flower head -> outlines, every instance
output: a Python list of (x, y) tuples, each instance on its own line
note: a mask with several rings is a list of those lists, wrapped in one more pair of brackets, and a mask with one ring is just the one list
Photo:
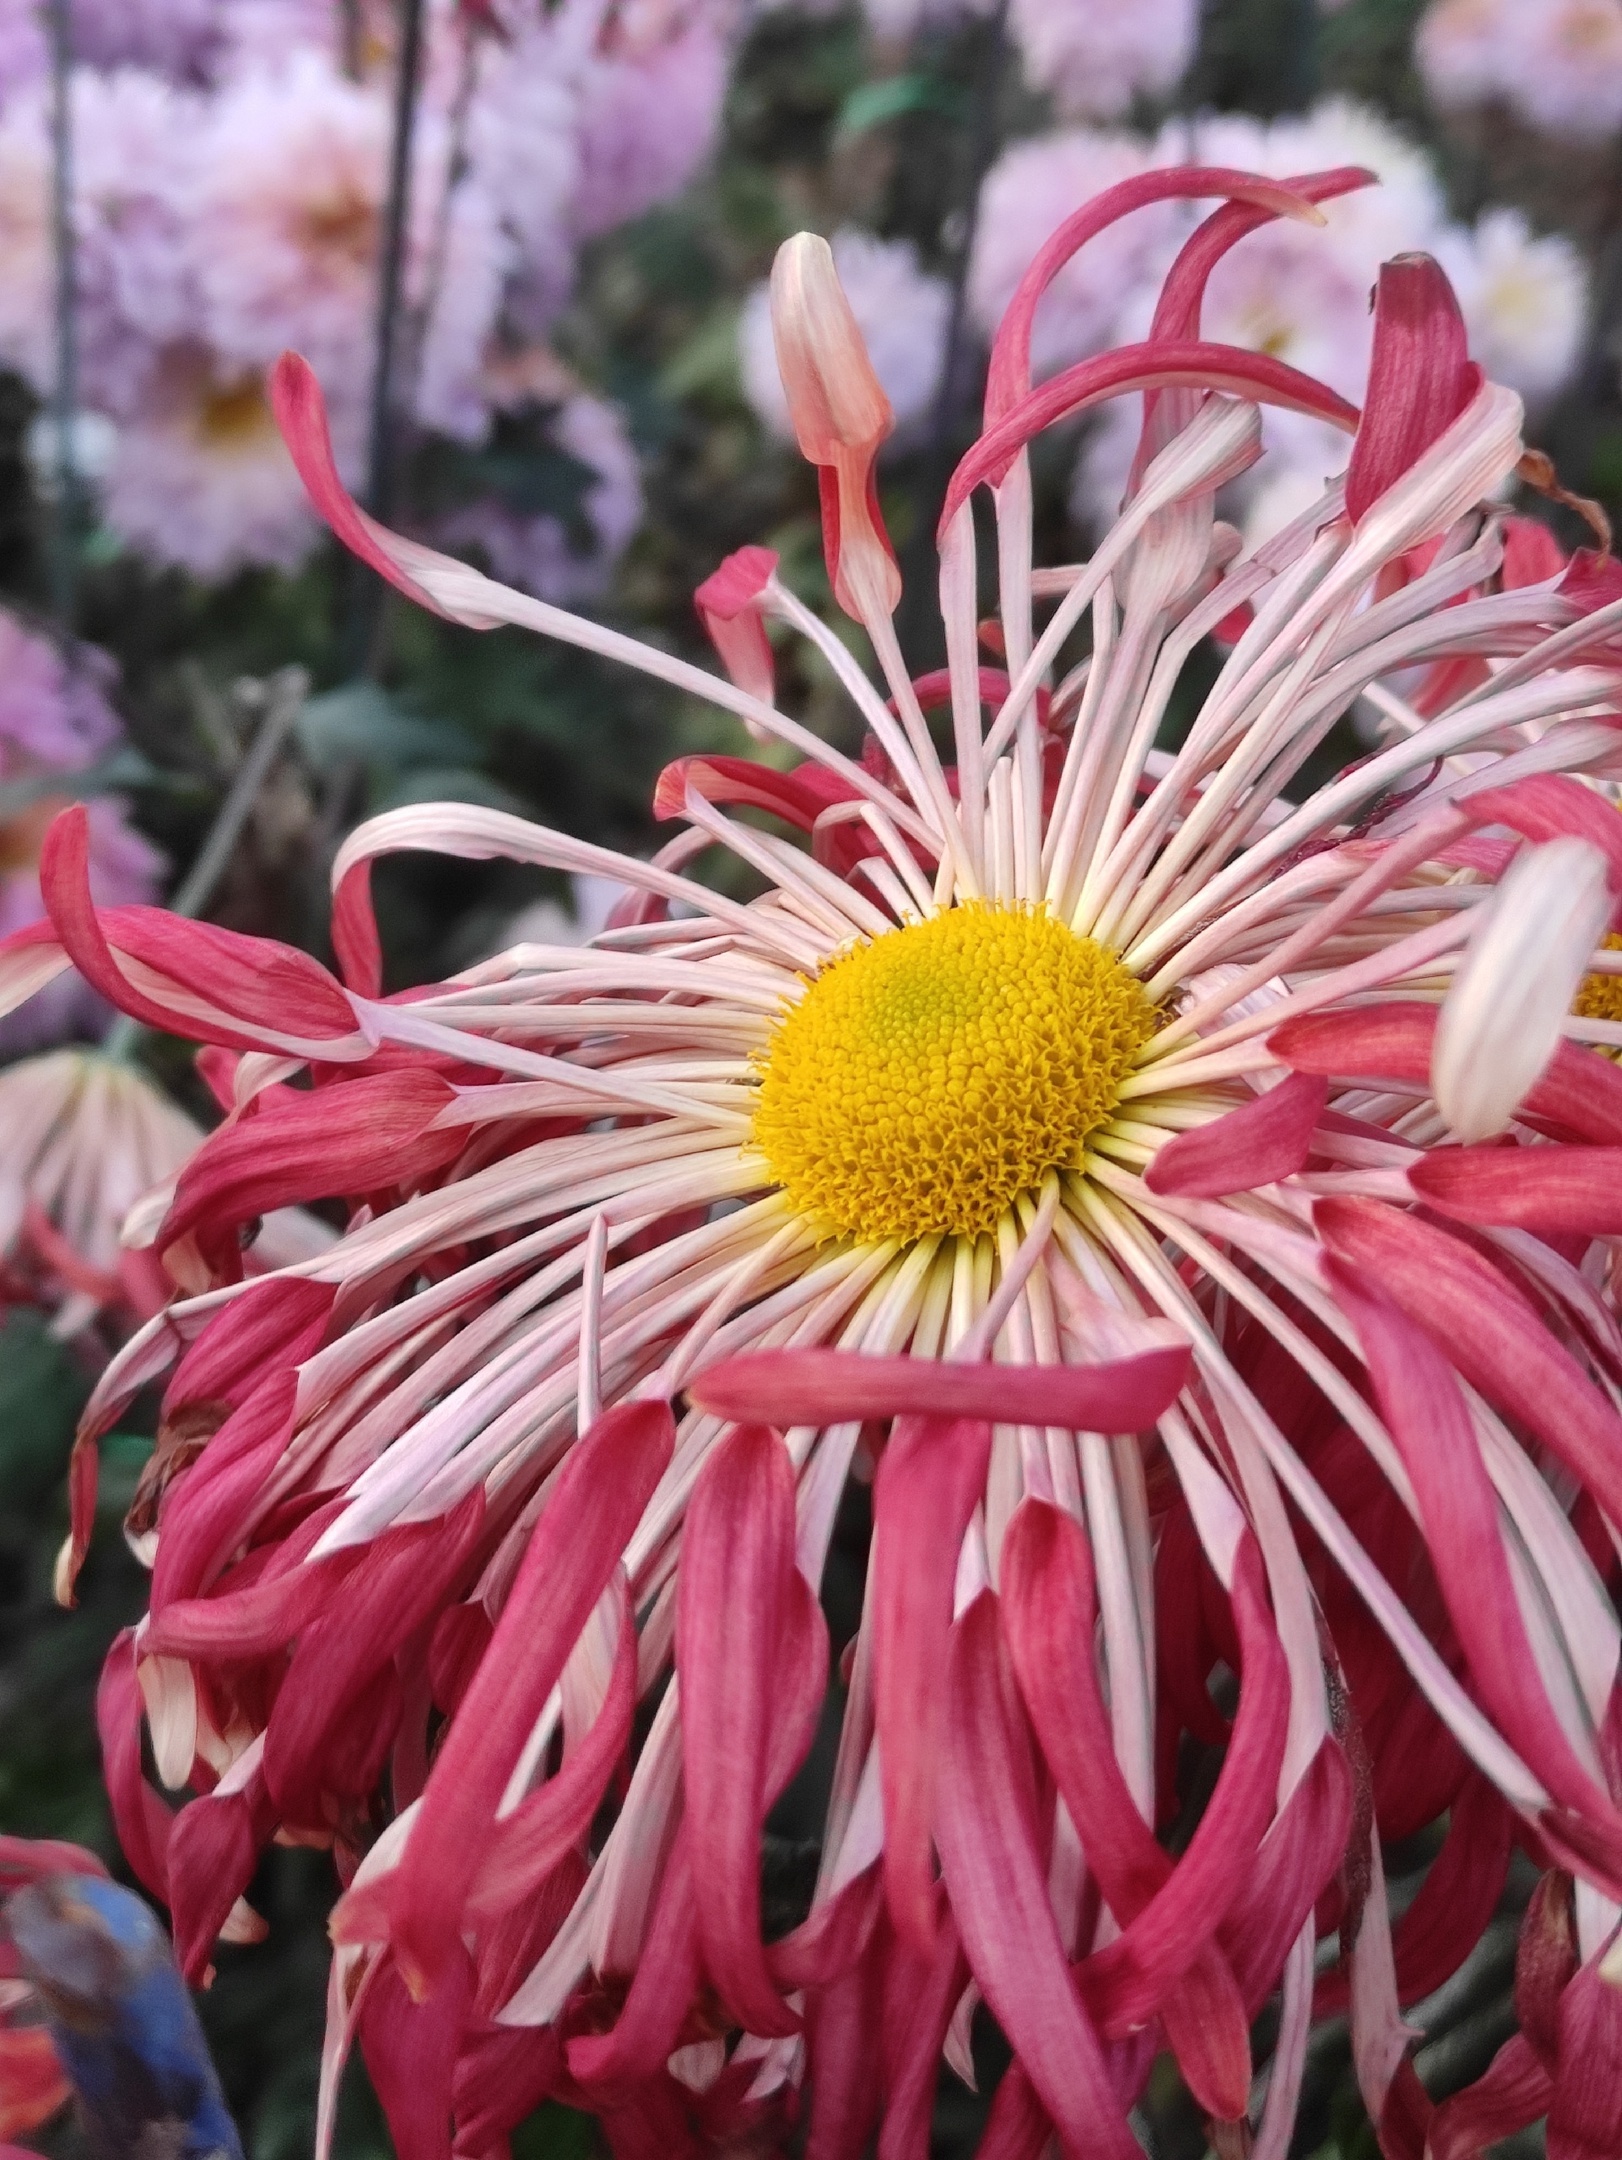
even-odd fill
[[(86, 1439), (169, 1367), (150, 1612), (108, 1662), (103, 1729), (125, 1846), (196, 1971), (269, 1835), (332, 1840), (342, 1865), (328, 2081), (357, 2035), (392, 2113), (481, 2152), (548, 2091), (603, 2114), (617, 2149), (784, 2137), (799, 2113), (824, 2149), (923, 2149), (938, 2061), (979, 1999), (1011, 2045), (991, 2136), (1125, 2158), (1128, 2110), (1167, 2047), (1222, 2144), (1246, 2139), (1256, 2012), (1283, 1997), (1260, 2143), (1284, 2151), (1310, 2026), (1319, 1929), (1342, 1932), (1321, 2001), (1348, 2002), (1363, 2092), (1377, 2123), (1426, 2119), (1399, 2013), (1457, 1967), (1485, 1926), (1518, 1836), (1558, 1882), (1580, 1875), (1567, 2000), (1584, 2012), (1622, 1875), (1609, 1729), (1621, 1631), (1600, 1575), (1622, 1507), (1617, 1323), (1594, 1284), (1617, 1213), (1622, 1088), (1604, 1021), (1566, 1010), (1622, 883), (1622, 824), (1594, 784), (1618, 770), (1616, 629), (1577, 574), (1512, 584), (1493, 492), (1521, 455), (1519, 401), (1468, 360), (1457, 306), (1433, 263), (1382, 271), (1366, 412), (1287, 363), (1203, 335), (1204, 282), (1228, 247), (1359, 176), (1267, 183), (1195, 169), (1167, 186), (1223, 199), (1173, 265), (1149, 335), (1031, 386), (1030, 323), (1065, 248), (1145, 199), (1130, 182), (1035, 260), (998, 333), (984, 431), (951, 482), (939, 536), (947, 670), (910, 678), (872, 559), (851, 580), (879, 678), (753, 553), (708, 587), (724, 650), (751, 610), (807, 638), (846, 690), (869, 743), (848, 759), (770, 703), (752, 641), (730, 681), (518, 593), (375, 523), (343, 491), (308, 368), (285, 360), (274, 393), (311, 493), (343, 539), (419, 602), (471, 628), (526, 623), (710, 699), (802, 762), (692, 756), (659, 783), (672, 840), (647, 863), (465, 805), (396, 810), (352, 833), (334, 864), (336, 977), (294, 950), (86, 901), (80, 822), (52, 831), (53, 928), (0, 949), (0, 994), (14, 1000), (72, 962), (140, 1017), (237, 1052), (228, 1122), (187, 1165), (155, 1241), (197, 1288), (134, 1339), (97, 1390)], [(384, 998), (369, 865), (397, 849), (514, 858), (629, 889), (589, 945), (526, 943), (408, 998)], [(838, 490), (831, 552), (884, 545), (865, 478), (888, 412), (823, 250), (801, 239), (779, 270), (778, 336), (797, 434)], [(874, 1459), (873, 1532), (810, 1900), (763, 1928), (763, 1836), (830, 1702), (830, 1643), (819, 1594), (847, 1486)], [(1126, 509), (1087, 563), (1033, 565), (1027, 447), (1041, 428), (1128, 392), (1146, 399)], [(1215, 492), (1260, 455), (1259, 406), (1309, 413), (1350, 437), (1349, 466), (1291, 528), (1249, 556), (1214, 516)], [(346, 1198), (352, 1221), (329, 1253), (244, 1285), (240, 1235), (268, 1206)], [(1392, 746), (1312, 790), (1298, 776), (1332, 724), (1365, 696), (1399, 723)], [(1441, 1871), (1394, 1930), (1381, 1890), (1381, 1846), (1447, 1816)], [(1232, 642), (1177, 749), (1156, 747), (1184, 663), (1219, 622)], [(981, 666), (975, 494), (988, 488), (999, 531), (999, 658)], [(1188, 1802), (1177, 1765), (1202, 1748), (1222, 1764), (1179, 1858), (1159, 1838)], [(1539, 2073), (1557, 2111), (1593, 2088), (1593, 2039)], [(160, 1778), (207, 1787), (170, 1823), (142, 1781), (142, 1708)], [(746, 901), (689, 874), (717, 846), (753, 873)]]

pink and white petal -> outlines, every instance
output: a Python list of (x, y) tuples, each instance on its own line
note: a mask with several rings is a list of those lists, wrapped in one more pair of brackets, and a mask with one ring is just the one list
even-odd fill
[(1613, 906), (1607, 857), (1589, 841), (1566, 834), (1518, 854), (1474, 927), (1469, 947), (1445, 998), (1436, 1029), (1430, 1076), (1438, 1107), (1461, 1141), (1481, 1141), (1504, 1129), (1554, 1057), (1565, 1021), (1596, 946), (1603, 937)]

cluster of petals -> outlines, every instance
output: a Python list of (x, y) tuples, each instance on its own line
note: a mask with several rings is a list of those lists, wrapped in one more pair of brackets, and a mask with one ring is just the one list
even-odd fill
[[(340, 50), (344, 10), (283, 0), (240, 0), (240, 7), (157, 0), (143, 9), (87, 10), (72, 93), (80, 389), (86, 408), (111, 427), (104, 471), (94, 473), (109, 528), (142, 554), (213, 580), (249, 564), (294, 565), (319, 534), (264, 397), (264, 370), (287, 343), (306, 351), (329, 387), (342, 466), (353, 481), (364, 451), (393, 106), (393, 10), (359, 7), (359, 69)], [(646, 0), (638, 7), (570, 0), (557, 10), (430, 8), (422, 106), (415, 132), (405, 267), (406, 393), (421, 426), (461, 441), (483, 441), (500, 406), (504, 356), (543, 339), (571, 290), (579, 245), (680, 189), (709, 153), (718, 121), (736, 13), (726, 0)], [(46, 393), (53, 377), (49, 82), (20, 65), (0, 88), (0, 358)], [(595, 552), (611, 560), (624, 545), (619, 443), (599, 470), (605, 520)], [(553, 597), (581, 598), (579, 578), (532, 534), (532, 570)]]
[[(108, 1366), (81, 1428), (67, 1584), (90, 1529), (95, 1441), (139, 1388), (165, 1383), (137, 1543), (153, 1567), (148, 1611), (111, 1649), (97, 1707), (118, 1835), (200, 1974), (271, 1838), (331, 1844), (339, 1879), (319, 2145), (353, 2044), (413, 2154), (484, 2156), (546, 2095), (592, 2111), (628, 2157), (806, 2140), (813, 2155), (925, 2155), (938, 2078), (967, 2075), (976, 2017), (995, 2020), (1012, 2058), (990, 2101), (987, 2152), (1131, 2156), (1130, 2110), (1169, 2051), (1220, 2149), (1286, 2154), (1314, 2019), (1346, 2011), (1361, 2092), (1390, 2160), (1468, 2154), (1542, 2116), (1555, 2160), (1622, 2146), (1622, 1999), (1606, 1976), (1622, 1912), (1616, 1557), (1622, 1510), (1622, 1357), (1609, 1242), (1622, 1230), (1622, 1025), (1575, 1010), (1622, 896), (1622, 577), (1506, 523), (1496, 493), (1523, 455), (1520, 400), (1471, 362), (1456, 301), (1433, 260), (1402, 255), (1380, 273), (1367, 404), (1204, 332), (1205, 284), (1233, 248), (1367, 185), (1350, 167), (1273, 180), (1225, 168), (1143, 174), (1077, 210), (1035, 259), (997, 331), (982, 434), (950, 484), (939, 536), (946, 669), (912, 680), (892, 622), (901, 587), (871, 481), (891, 415), (823, 242), (789, 242), (773, 280), (777, 346), (797, 441), (818, 469), (831, 588), (868, 636), (876, 679), (753, 547), (727, 560), (696, 596), (724, 674), (531, 599), (368, 519), (342, 488), (312, 371), (289, 356), (274, 383), (289, 447), (337, 535), (411, 597), (471, 631), (515, 623), (631, 666), (745, 721), (773, 755), (686, 757), (658, 785), (671, 839), (644, 862), (475, 806), (418, 805), (361, 826), (334, 863), (334, 973), (297, 950), (90, 899), (83, 818), (58, 820), (43, 865), (51, 922), (0, 946), (0, 1001), (16, 1004), (72, 965), (138, 1019), (200, 1042), (230, 1114), (184, 1169), (150, 1245), (185, 1288)], [(779, 1028), (821, 978), (962, 909), (1050, 921), (1131, 982), (1151, 1025), (1114, 1080), (1113, 1108), (981, 1231), (833, 1235), (777, 1181), (754, 1117)], [(399, 850), (515, 859), (627, 888), (590, 942), (523, 943), (443, 983), (384, 996), (369, 865)], [(1032, 383), (1030, 334), (1045, 285), (1095, 235), (1163, 200), (1200, 203), (1143, 339)], [(1519, 2028), (1475, 2087), (1437, 2103), (1411, 2065), (1412, 2014), (1481, 1940), (1517, 1850), (1541, 1878), (1523, 1929)], [(1125, 509), (1088, 561), (1034, 565), (1029, 445), (1044, 428), (1133, 393), (1144, 407)], [(1216, 513), (1217, 492), (1258, 458), (1264, 405), (1332, 424), (1348, 457), (1306, 512), (1253, 552)], [(772, 1816), (825, 1718), (838, 1727), (813, 1883), (788, 1911), (761, 1901)], [(848, 758), (775, 705), (768, 622), (808, 640), (848, 695), (867, 747)], [(834, 1645), (820, 1599), (837, 1513), (870, 1471), (873, 1527), (859, 1626)], [(278, 1206), (344, 1201), (349, 1227), (319, 1256), (249, 1279), (257, 1222)], [(1388, 747), (1313, 789), (1301, 768), (1358, 699), (1391, 720)], [(1185, 662), (1220, 625), (1225, 656), (1175, 749), (1159, 740)], [(1392, 1920), (1382, 1847), (1445, 1824), (1419, 1896)], [(749, 871), (748, 900), (690, 874), (716, 848)], [(996, 613), (981, 621), (983, 533), (995, 525)]]
[[(1016, 144), (991, 168), (984, 190), (969, 289), (975, 318), (989, 337), (1051, 226), (1078, 195), (1193, 158), (1279, 176), (1347, 164), (1366, 166), (1380, 176), (1381, 188), (1324, 205), (1324, 230), (1281, 222), (1212, 273), (1207, 320), (1213, 336), (1287, 360), (1359, 403), (1365, 394), (1373, 328), (1367, 300), (1381, 263), (1404, 251), (1427, 250), (1443, 263), (1459, 297), (1474, 351), (1495, 378), (1538, 406), (1564, 386), (1581, 350), (1588, 310), (1588, 275), (1580, 254), (1563, 236), (1535, 234), (1518, 210), (1491, 209), (1472, 229), (1449, 220), (1440, 183), (1426, 155), (1372, 110), (1337, 97), (1300, 116), (1269, 122), (1234, 113), (1173, 120), (1153, 139), (1106, 129), (1066, 128)], [(1056, 277), (1035, 319), (1032, 354), (1040, 377), (1146, 331), (1159, 284), (1187, 232), (1187, 219), (1168, 202), (1107, 234)], [(1336, 463), (1335, 433), (1309, 414), (1269, 414), (1263, 434), (1272, 457), (1239, 491), (1247, 537), (1263, 539), (1312, 501)], [(1114, 516), (1135, 448), (1130, 416), (1116, 410), (1090, 431), (1076, 475), (1074, 506), (1090, 524)]]

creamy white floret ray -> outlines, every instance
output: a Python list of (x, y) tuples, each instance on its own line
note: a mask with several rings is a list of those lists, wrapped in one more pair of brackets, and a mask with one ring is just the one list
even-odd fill
[[(609, 1405), (676, 1401), (676, 1449), (621, 1556), (630, 1607), (604, 1599), (508, 1779), (504, 1813), (541, 1777), (565, 1715), (603, 1703), (626, 1609), (638, 1627), (642, 1688), (669, 1668), (684, 1514), (708, 1459), (741, 1415), (784, 1424), (767, 1366), (706, 1401), (705, 1375), (742, 1353), (829, 1348), (941, 1367), (965, 1386), (986, 1360), (1054, 1372), (1182, 1345), (1190, 1384), (1155, 1420), (1161, 1443), (1219, 1580), (1254, 1537), (1288, 1674), (1288, 1725), (1275, 1803), (1282, 1811), (1334, 1728), (1315, 1600), (1285, 1505), (1294, 1505), (1379, 1623), (1470, 1762), (1531, 1822), (1591, 1803), (1610, 1834), (1598, 1749), (1622, 1636), (1553, 1486), (1506, 1419), (1473, 1389), (1463, 1427), (1519, 1609), (1514, 1686), (1539, 1679), (1535, 1717), (1455, 1676), (1222, 1347), (1221, 1308), (1250, 1315), (1300, 1367), (1434, 1539), (1434, 1499), (1394, 1405), (1407, 1339), (1383, 1336), (1350, 1271), (1375, 1264), (1386, 1215), (1415, 1199), (1414, 1166), (1451, 1133), (1502, 1132), (1561, 1043), (1622, 1045), (1622, 1026), (1568, 1010), (1607, 916), (1605, 848), (1568, 833), (1495, 886), (1455, 845), (1472, 825), (1469, 798), (1547, 777), (1622, 775), (1622, 603), (1587, 614), (1555, 584), (1493, 591), (1502, 539), (1493, 498), (1523, 445), (1511, 393), (1480, 382), (1451, 423), (1352, 518), (1342, 482), (1252, 557), (1215, 515), (1215, 491), (1259, 453), (1256, 404), (1233, 392), (1246, 376), (1163, 382), (1156, 441), (1131, 500), (1090, 561), (1037, 571), (1030, 561), (1030, 484), (1021, 447), (996, 485), (1000, 626), (1009, 686), (983, 704), (971, 513), (946, 526), (940, 600), (951, 668), (952, 784), (891, 629), (891, 564), (864, 524), (871, 388), (850, 330), (802, 323), (801, 362), (825, 403), (801, 429), (837, 490), (836, 589), (872, 640), (876, 681), (774, 574), (761, 575), (749, 606), (814, 646), (884, 755), (889, 777), (840, 755), (753, 690), (496, 583), (362, 518), (324, 467), (308, 375), (283, 363), (283, 423), (340, 535), (426, 604), (469, 627), (520, 624), (648, 672), (742, 720), (842, 784), (821, 829), (854, 825), (877, 848), (842, 875), (779, 834), (743, 824), (710, 798), (723, 791), (702, 759), (671, 785), (684, 828), (648, 863), (491, 811), (448, 803), (395, 811), (361, 826), (334, 866), (339, 922), (353, 934), (366, 865), (401, 849), (501, 857), (619, 880), (650, 904), (583, 947), (520, 945), (406, 1004), (348, 991), (349, 1037), (303, 1038), (291, 1023), (242, 1062), (239, 1101), (311, 1058), (359, 1061), (381, 1044), (443, 1053), (498, 1080), (456, 1089), (439, 1122), (471, 1136), (515, 1116), (588, 1122), (404, 1201), (285, 1274), (337, 1286), (336, 1333), (300, 1364), (294, 1431), (265, 1505), (319, 1470), (346, 1499), (312, 1558), (442, 1514), (476, 1490), (526, 1496), (484, 1579), (499, 1597), (552, 1489), (552, 1475)], [(864, 1232), (862, 1192), (892, 1196), (856, 1131), (834, 1220), (795, 1196), (758, 1124), (791, 1016), (889, 940), (916, 939), (951, 914), (1056, 927), (1138, 987), (1149, 1018), (1112, 1072), (1113, 1103), (991, 1217), (905, 1235)], [(997, 1584), (1007, 1528), (1025, 1500), (1086, 1524), (1097, 1573), (1109, 1715), (1119, 1767), (1139, 1808), (1153, 1820), (1155, 1699), (1151, 1519), (1138, 1440), (1001, 1422), (957, 1566), (956, 1610)], [(647, 1926), (683, 1777), (679, 1691), (665, 1692), (606, 1844), (551, 1946), (499, 2011), (514, 2026), (554, 2022), (590, 1973), (632, 1969)], [(1446, 1014), (1434, 1083), (1421, 1071), (1338, 1081), (1329, 1121), (1270, 1040), (1283, 1024), (1402, 1002)], [(825, 1906), (884, 1852), (886, 1822), (865, 1621), (849, 1694), (816, 1895)], [(861, 1412), (788, 1423), (797, 1560), (819, 1580), (856, 1451)], [(1402, 2055), (1384, 1906), (1370, 1901), (1353, 1992), (1363, 2089), (1377, 2113)], [(131, 1343), (99, 1389), (88, 1423), (101, 1426), (238, 1292), (216, 1287), (177, 1304)], [(1260, 2151), (1283, 2155), (1306, 2040), (1311, 1912), (1285, 1966), (1284, 2050), (1260, 2124)], [(1365, 696), (1391, 724), (1379, 752), (1292, 802), (1286, 791), (1341, 716)], [(1157, 747), (1185, 662), (1216, 627), (1249, 606), (1182, 744)], [(1429, 716), (1404, 696), (1414, 669), (1469, 653), (1489, 656), (1486, 679)], [(1615, 1322), (1586, 1279), (1538, 1246), (1548, 1292), (1611, 1344)], [(920, 1131), (946, 1098), (881, 1030), (873, 1076), (894, 1078)], [(938, 987), (996, 1029), (997, 983), (975, 974), (971, 930)], [(324, 2137), (354, 1984), (372, 1952), (340, 1949), (325, 2082)], [(804, 2042), (796, 2033), (738, 2044), (760, 2061), (756, 2090), (798, 2077)], [(726, 899), (689, 871), (720, 846), (764, 887), (749, 901)], [(363, 1890), (408, 1860), (418, 1806), (382, 1836), (358, 1875)], [(197, 1719), (184, 1666), (164, 1659), (178, 1763)], [(1054, 1848), (1060, 1931), (1076, 1922), (1077, 1853)], [(1578, 1904), (1585, 1953), (1616, 1909), (1597, 1891)], [(861, 1033), (808, 1035), (845, 1058), (863, 1055)], [(1373, 1399), (1322, 1346), (1368, 1364)], [(439, 1257), (474, 1240), (508, 1240), (442, 1268)], [(1569, 900), (1543, 936), (1550, 879)], [(814, 315), (822, 270), (798, 265)]]

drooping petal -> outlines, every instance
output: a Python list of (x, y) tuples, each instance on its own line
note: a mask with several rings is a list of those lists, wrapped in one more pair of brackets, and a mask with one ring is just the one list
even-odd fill
[(874, 1484), (874, 1535), (870, 1569), (874, 1647), (874, 1688), (885, 1818), (884, 1868), (889, 1904), (896, 1928), (920, 1956), (933, 1955), (937, 1909), (929, 1859), (935, 1784), (945, 1703), (944, 1667), (959, 1549), (984, 1485), (991, 1440), (989, 1423), (906, 1418), (896, 1422)]
[(1514, 2033), (1499, 2050), (1485, 2074), (1463, 2091), (1440, 2103), (1430, 2123), (1426, 2150), (1430, 2160), (1476, 2160), (1483, 2150), (1529, 2126), (1548, 2112), (1553, 2083), (1522, 2035)]
[(1289, 1176), (1305, 1166), (1313, 1134), (1327, 1102), (1327, 1082), (1315, 1075), (1296, 1073), (1248, 1103), (1202, 1126), (1177, 1134), (1160, 1149), (1144, 1173), (1151, 1192), (1219, 1198)]
[(1444, 1000), (1435, 1035), (1430, 1077), (1438, 1106), (1461, 1141), (1475, 1141), (1502, 1131), (1551, 1061), (1561, 1041), (1561, 1030), (1596, 946), (1604, 934), (1613, 906), (1606, 855), (1584, 838), (1563, 836), (1525, 850), (1513, 862), (1474, 927), (1469, 948)]
[(360, 1195), (385, 1187), (407, 1189), (451, 1161), (466, 1143), (466, 1132), (453, 1128), (431, 1131), (436, 1117), (456, 1100), (455, 1091), (432, 1071), (408, 1070), (361, 1077), (337, 1090), (321, 1089), (266, 1105), (213, 1133), (182, 1171), (158, 1240), (160, 1249), (191, 1234), (218, 1276), (240, 1272), (238, 1227), (276, 1208), (328, 1197)]
[(1020, 450), (1042, 430), (1108, 399), (1133, 392), (1173, 389), (1216, 391), (1257, 403), (1310, 414), (1351, 433), (1358, 423), (1357, 409), (1311, 378), (1270, 356), (1203, 340), (1170, 340), (1128, 346), (1074, 364), (1025, 396), (981, 436), (953, 473), (937, 530), (943, 542), (954, 516), (980, 484), (997, 482)]
[(768, 705), (774, 701), (775, 673), (771, 649), (757, 602), (776, 571), (780, 557), (773, 551), (753, 545), (736, 550), (695, 589), (694, 602), (705, 628), (730, 678), (742, 688)]
[(1462, 1377), (1511, 1417), (1528, 1425), (1582, 1483), (1613, 1520), (1622, 1518), (1622, 1419), (1519, 1293), (1484, 1257), (1450, 1234), (1378, 1202), (1350, 1198), (1319, 1201), (1314, 1222), (1328, 1248), (1362, 1270), (1431, 1337)]
[(606, 1412), (567, 1458), (533, 1534), (485, 1658), (439, 1748), (400, 1871), (395, 1950), (412, 1988), (430, 1987), (450, 1957), (489, 1826), (528, 1732), (602, 1594), (670, 1456), (675, 1432), (667, 1404), (631, 1402)]
[(760, 1918), (760, 1843), (766, 1808), (767, 1738), (794, 1564), (794, 1474), (786, 1449), (775, 1433), (761, 1426), (737, 1426), (712, 1451), (688, 1504), (679, 1577), (676, 1655), (682, 1710), (683, 1761), (692, 1863), (705, 1891), (698, 1904), (698, 1932), (706, 1966), (727, 2008), (745, 2028), (764, 2036), (793, 2033), (800, 2022), (783, 2004), (765, 1967)]
[(1427, 1337), (1356, 1266), (1331, 1258), (1331, 1276), (1339, 1301), (1352, 1315), (1380, 1409), (1413, 1484), (1429, 1552), (1477, 1691), (1504, 1733), (1555, 1796), (1581, 1815), (1608, 1816), (1609, 1802), (1574, 1751), (1549, 1703), (1520, 1616), (1498, 1520), (1497, 1501), (1453, 1373)]
[(1027, 1743), (1010, 1716), (1011, 1675), (1006, 1673), (995, 1596), (985, 1591), (953, 1626), (946, 1676), (947, 1713), (936, 1822), (952, 1907), (972, 1970), (1069, 2154), (1076, 2160), (1131, 2160), (1138, 2150), (1110, 2081), (1104, 2052), (1071, 1983), (1052, 1912), (1039, 1850)]
[(1409, 253), (1382, 264), (1376, 287), (1374, 331), (1367, 398), (1353, 446), (1346, 486), (1346, 512), (1355, 521), (1423, 455), (1465, 408), (1480, 382), (1480, 370), (1470, 362), (1463, 318), (1449, 281), (1432, 257)]
[[(1309, 1015), (1283, 1023), (1268, 1038), (1268, 1049), (1292, 1070), (1320, 1074), (1346, 1082), (1393, 1082), (1427, 1089), (1437, 1021), (1436, 1008), (1405, 1001)], [(1523, 1120), (1598, 1144), (1622, 1145), (1622, 1070), (1608, 1059), (1563, 1041), (1542, 1075), (1520, 1105)]]

